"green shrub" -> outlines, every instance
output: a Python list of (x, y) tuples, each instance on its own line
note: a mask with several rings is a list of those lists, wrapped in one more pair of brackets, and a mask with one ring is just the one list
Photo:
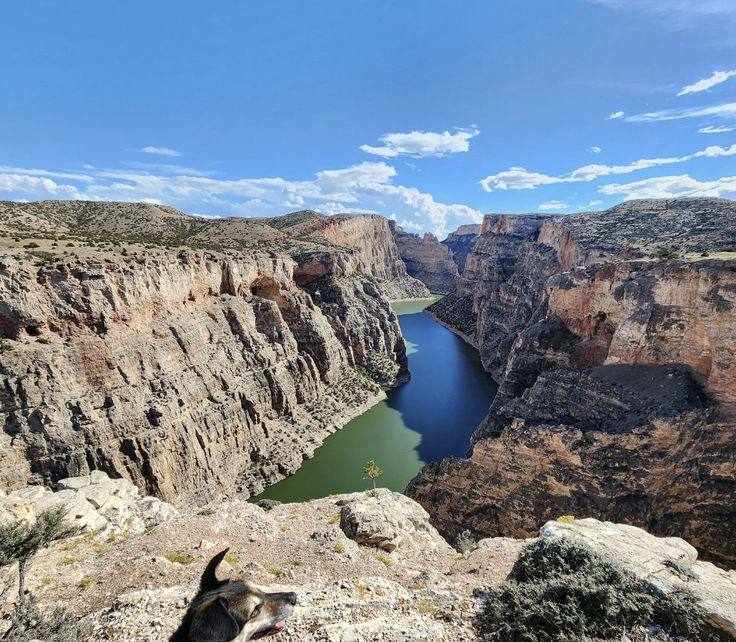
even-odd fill
[(585, 638), (620, 639), (624, 633), (641, 627), (658, 626), (670, 635), (703, 642), (719, 642), (727, 638), (709, 628), (694, 596), (685, 592), (663, 595), (618, 566), (604, 559), (585, 546), (575, 544), (561, 538), (541, 539), (525, 548), (508, 578), (500, 587), (489, 590), (475, 622), (479, 635), (482, 639), (509, 642), (549, 642), (559, 640), (577, 640)]
[(40, 513), (33, 524), (21, 521), (0, 525), (0, 567), (18, 563), (18, 579), (19, 593), (15, 608), (10, 619), (10, 627), (2, 639), (17, 642), (28, 642), (32, 640), (46, 640), (50, 642), (70, 642), (77, 639), (77, 627), (72, 616), (61, 608), (44, 614), (39, 610), (34, 596), (25, 590), (25, 580), (32, 559), (38, 551), (56, 541), (77, 534), (78, 530), (65, 524), (66, 512), (62, 509), (52, 509)]
[(47, 642), (76, 642), (84, 637), (74, 616), (69, 611), (58, 607), (50, 610), (40, 611), (35, 597), (31, 595), (25, 600), (20, 602), (10, 618), (10, 627), (3, 638), (3, 642), (36, 642), (40, 640)]

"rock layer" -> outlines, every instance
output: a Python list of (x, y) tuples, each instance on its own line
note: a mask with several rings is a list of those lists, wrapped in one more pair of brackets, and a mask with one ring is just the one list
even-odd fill
[[(7, 249), (0, 261), (0, 380), (1, 384), (0, 485), (12, 488), (29, 483), (47, 483), (97, 470), (128, 479), (146, 492), (169, 500), (200, 502), (213, 495), (236, 492), (253, 493), (296, 470), (327, 435), (383, 397), (385, 389), (407, 379), (405, 347), (397, 320), (381, 288), (402, 278), (401, 270), (379, 266), (378, 256), (398, 256), (394, 247), (382, 253), (367, 239), (362, 249), (310, 245), (295, 236), (289, 252), (176, 249), (158, 246), (145, 249), (117, 235), (111, 252), (83, 246), (91, 231), (79, 232), (80, 222), (72, 219), (73, 205), (32, 207), (23, 205), (43, 222), (55, 211), (60, 223), (54, 235), (75, 233), (74, 253), (56, 250), (52, 238), (26, 245), (46, 244), (48, 250)], [(148, 216), (163, 238), (183, 222), (180, 213), (122, 204), (116, 214)], [(360, 219), (339, 222), (338, 228), (363, 237), (370, 228), (383, 240), (392, 239), (386, 220)], [(119, 221), (102, 206), (81, 204), (87, 227), (104, 214), (104, 221)]]
[(457, 267), (447, 247), (439, 242), (435, 236), (431, 234), (420, 235), (407, 233), (392, 224), (395, 239), (401, 258), (405, 264), (408, 274), (424, 283), (433, 294), (445, 294), (453, 291), (459, 274)]
[(603, 213), (556, 217), (540, 216), (487, 216), (455, 291), (429, 309), (442, 321), (478, 348), (485, 367), (500, 386), (487, 416), (476, 432), (470, 459), (430, 463), (412, 483), (408, 492), (427, 508), (440, 531), (452, 537), (467, 527), (482, 535), (531, 535), (543, 521), (565, 513), (639, 524), (655, 533), (685, 536), (711, 558), (736, 565), (736, 541), (730, 533), (736, 526), (736, 467), (734, 463), (736, 385), (736, 203), (715, 199), (674, 201), (647, 201), (625, 204)]
[(451, 233), (442, 242), (448, 249), (461, 275), (463, 272), (468, 254), (472, 251), (473, 246), (480, 232), (480, 224), (467, 224), (459, 227)]

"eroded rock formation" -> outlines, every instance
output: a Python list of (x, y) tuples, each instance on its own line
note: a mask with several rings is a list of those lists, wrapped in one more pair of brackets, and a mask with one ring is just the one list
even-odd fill
[(485, 367), (500, 386), (487, 417), (477, 430), (470, 458), (429, 464), (412, 483), (409, 492), (425, 506), (442, 532), (452, 536), (468, 527), (483, 535), (529, 535), (545, 520), (564, 514), (597, 517), (641, 525), (655, 533), (685, 536), (709, 556), (736, 565), (736, 509), (736, 438), (736, 203), (716, 198), (675, 201), (642, 201), (624, 204), (606, 212), (554, 218), (543, 216), (487, 216), (455, 291), (429, 309), (478, 348)]
[(424, 283), (433, 294), (446, 294), (454, 290), (459, 275), (457, 266), (448, 248), (439, 242), (435, 236), (431, 234), (420, 235), (408, 233), (391, 223), (401, 259), (405, 263), (408, 274)]
[(442, 242), (448, 249), (457, 266), (460, 273), (462, 273), (465, 267), (466, 259), (479, 235), (481, 226), (478, 224), (467, 224), (458, 227), (455, 231), (449, 234)]
[[(406, 280), (395, 246), (381, 249), (378, 244), (392, 239), (386, 220), (369, 217), (342, 220), (319, 229), (324, 239), (342, 233), (332, 246), (255, 221), (249, 235), (234, 237), (230, 225), (241, 231), (250, 223), (235, 220), (211, 223), (170, 210), (133, 204), (47, 204), (3, 205), (7, 243), (0, 264), (1, 401), (0, 486), (48, 483), (97, 470), (129, 479), (146, 492), (171, 500), (201, 501), (212, 495), (239, 491), (250, 494), (296, 470), (325, 437), (381, 398), (385, 389), (407, 378), (405, 347), (396, 318), (382, 290)], [(201, 250), (179, 247), (195, 233), (211, 247), (219, 238), (237, 242), (240, 249)], [(56, 217), (57, 226), (30, 243), (12, 241)], [(275, 238), (283, 252), (261, 250), (264, 237)], [(135, 235), (113, 232), (126, 216)], [(361, 238), (360, 247), (341, 246)], [(148, 246), (140, 245), (144, 231)]]

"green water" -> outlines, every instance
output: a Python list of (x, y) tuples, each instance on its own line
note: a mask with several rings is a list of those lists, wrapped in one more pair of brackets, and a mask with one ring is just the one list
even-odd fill
[(388, 397), (329, 437), (310, 459), (293, 475), (271, 486), (255, 499), (272, 499), (282, 501), (300, 501), (369, 488), (371, 483), (362, 479), (361, 466), (369, 459), (374, 459), (384, 471), (377, 484), (401, 492), (425, 463), (450, 455), (466, 455), (470, 435), (487, 411), (495, 389), (492, 381), (482, 369), (477, 353), (454, 334), (436, 322), (424, 309), (432, 300), (401, 301), (394, 304), (407, 345), (407, 351), (412, 378), (408, 383), (390, 392)]

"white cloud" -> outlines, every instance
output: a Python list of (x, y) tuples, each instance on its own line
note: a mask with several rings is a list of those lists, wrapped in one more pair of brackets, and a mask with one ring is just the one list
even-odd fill
[(644, 113), (626, 117), (626, 121), (631, 122), (658, 122), (700, 117), (715, 116), (726, 118), (736, 118), (736, 102), (718, 105), (684, 109), (671, 109), (654, 112)]
[(407, 156), (415, 158), (434, 157), (443, 157), (450, 154), (466, 152), (470, 149), (470, 140), (480, 133), (478, 129), (458, 129), (453, 133), (446, 131), (440, 133), (434, 132), (413, 131), (406, 133), (388, 133), (379, 138), (383, 146), (360, 145), (360, 149), (369, 154), (376, 155), (386, 158), (391, 158), (399, 156)]
[(589, 148), (589, 151), (594, 154), (600, 154), (603, 150), (600, 146), (594, 145)]
[[(88, 175), (15, 168), (13, 172), (0, 172), (0, 193), (8, 194), (13, 198), (53, 198), (136, 201), (169, 204), (188, 211), (236, 215), (277, 215), (289, 210), (311, 208), (326, 212), (375, 212), (414, 221), (422, 229), (443, 236), (450, 225), (482, 221), (482, 213), (468, 205), (437, 202), (431, 194), (416, 188), (395, 184), (396, 169), (384, 162), (364, 162), (345, 168), (319, 171), (311, 180), (290, 180), (279, 177), (222, 179), (197, 173), (138, 171), (131, 169), (90, 170)], [(67, 184), (59, 184), (50, 175), (68, 176)], [(50, 176), (35, 175), (42, 172)]]
[(76, 187), (67, 185), (61, 185), (50, 178), (27, 174), (9, 173), (0, 173), (0, 193), (29, 195), (35, 198), (59, 198), (68, 199), (81, 198), (80, 192)]
[(731, 70), (727, 71), (715, 71), (708, 77), (697, 81), (689, 85), (684, 86), (676, 96), (681, 96), (693, 93), (698, 93), (704, 91), (724, 82), (725, 82), (736, 75), (736, 70)]
[(490, 192), (494, 190), (512, 190), (535, 189), (540, 186), (565, 182), (560, 178), (540, 173), (532, 172), (522, 167), (512, 167), (509, 169), (498, 173), (494, 175), (490, 175), (480, 181), (481, 185), (485, 191)]
[(584, 207), (584, 209), (593, 209), (598, 207), (602, 205), (603, 201), (601, 200), (596, 199), (589, 201)]
[(616, 120), (621, 118), (625, 115), (625, 111), (615, 111), (610, 114), (607, 118), (609, 120)]
[(139, 151), (147, 154), (164, 156), (171, 157), (178, 157), (182, 154), (176, 150), (165, 147), (147, 146), (140, 149)]
[(659, 177), (622, 184), (611, 184), (602, 186), (598, 191), (603, 194), (621, 197), (626, 200), (635, 199), (670, 198), (691, 197), (699, 196), (736, 198), (736, 176), (727, 177), (706, 181), (699, 181), (686, 174), (682, 175)]
[(558, 212), (567, 210), (570, 206), (565, 202), (557, 200), (552, 200), (540, 204), (538, 207), (539, 210), (545, 212)]
[(736, 127), (732, 127), (724, 125), (720, 126), (706, 126), (699, 129), (698, 132), (702, 134), (716, 134), (725, 133), (733, 131), (736, 131)]
[(619, 165), (590, 164), (575, 169), (568, 174), (561, 176), (555, 176), (529, 171), (520, 167), (514, 167), (500, 173), (486, 177), (481, 182), (482, 188), (489, 192), (495, 190), (514, 190), (535, 189), (541, 186), (553, 184), (581, 182), (589, 182), (606, 176), (632, 173), (655, 167), (681, 163), (700, 158), (710, 158), (736, 156), (736, 144), (727, 147), (711, 146), (685, 156), (644, 159), (640, 159), (627, 164)]
[(20, 168), (0, 165), (0, 173), (5, 174), (22, 174), (28, 176), (33, 176), (65, 179), (84, 182), (94, 182), (94, 178), (90, 175), (70, 172), (57, 172), (40, 169), (26, 168)]

